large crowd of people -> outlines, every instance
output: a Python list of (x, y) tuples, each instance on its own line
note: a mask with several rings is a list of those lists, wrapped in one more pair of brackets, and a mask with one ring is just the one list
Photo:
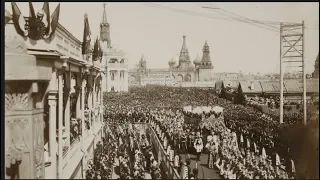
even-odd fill
[[(94, 152), (93, 160), (90, 161), (86, 174), (86, 179), (113, 179), (116, 177), (112, 174), (117, 174), (119, 179), (161, 179), (160, 168), (158, 162), (156, 161), (151, 148), (148, 141), (146, 134), (141, 133), (139, 128), (135, 127), (135, 125), (126, 123), (118, 124), (108, 123), (104, 129), (105, 133), (102, 144), (99, 142)], [(119, 170), (116, 172), (114, 171)]]
[[(105, 102), (105, 118), (106, 122), (120, 125), (128, 123), (137, 123), (142, 122), (152, 124), (154, 129), (158, 134), (158, 136), (177, 170), (182, 177), (196, 178), (198, 173), (196, 169), (192, 170), (188, 168), (189, 158), (185, 162), (181, 162), (181, 154), (185, 153), (196, 154), (200, 155), (202, 151), (209, 154), (208, 166), (213, 168), (217, 167), (224, 178), (234, 179), (232, 177), (253, 178), (280, 178), (284, 179), (294, 177), (294, 168), (290, 151), (290, 142), (286, 141), (286, 136), (280, 131), (285, 131), (295, 126), (299, 125), (302, 119), (300, 114), (286, 114), (284, 118), (284, 123), (280, 125), (276, 117), (264, 114), (250, 107), (233, 104), (229, 101), (218, 97), (210, 90), (195, 88), (178, 88), (158, 86), (151, 86), (151, 87), (131, 89), (129, 93), (118, 94), (116, 93), (107, 93), (104, 98)], [(217, 106), (221, 106), (224, 110), (222, 117), (223, 121), (221, 126), (224, 131), (217, 130), (208, 125), (198, 124), (204, 119), (216, 118), (217, 114), (213, 112), (198, 114), (183, 111), (183, 107), (188, 106), (194, 107), (201, 106)], [(144, 171), (152, 174), (153, 179), (157, 178), (159, 167), (150, 172), (146, 165)], [(281, 164), (285, 164), (287, 170), (283, 170)], [(132, 137), (129, 133), (121, 137)], [(134, 171), (134, 167), (127, 165), (123, 165), (123, 167), (131, 167)], [(144, 156), (148, 155), (139, 150)], [(134, 160), (129, 159), (129, 162), (134, 162)], [(134, 174), (142, 174), (133, 172), (132, 179)], [(134, 176), (141, 179), (141, 176)], [(190, 172), (187, 176), (185, 172)], [(129, 150), (124, 152), (133, 152)], [(149, 148), (148, 152), (152, 152)], [(187, 167), (185, 171), (183, 167)]]

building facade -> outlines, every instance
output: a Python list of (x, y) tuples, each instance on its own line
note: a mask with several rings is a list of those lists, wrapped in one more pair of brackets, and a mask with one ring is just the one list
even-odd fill
[(106, 10), (104, 5), (104, 8), (102, 18), (100, 25), (100, 41), (102, 48), (103, 53), (102, 62), (102, 66), (105, 67), (105, 74), (103, 77), (103, 92), (127, 92), (128, 90), (128, 80), (129, 82), (128, 73), (128, 60), (125, 56), (125, 54), (123, 51), (116, 49), (111, 46), (110, 27), (110, 25), (107, 20)]
[(212, 62), (210, 58), (210, 52), (209, 47), (207, 41), (203, 47), (203, 55), (201, 60), (198, 54), (192, 64), (187, 46), (186, 40), (186, 36), (183, 36), (183, 41), (178, 62), (177, 64), (174, 58), (170, 59), (168, 63), (169, 68), (161, 69), (147, 69), (147, 65), (146, 61), (142, 55), (142, 57), (137, 66), (137, 68), (130, 70), (129, 75), (130, 76), (129, 81), (130, 85), (145, 85), (149, 84), (168, 85), (177, 85), (186, 82), (196, 82), (213, 81), (213, 69)]
[(319, 53), (317, 57), (317, 59), (316, 57), (314, 68), (314, 72), (312, 73), (312, 77), (315, 78), (319, 78)]
[[(81, 51), (81, 42), (56, 21), (57, 27), (48, 38), (39, 35), (39, 28), (31, 29), (26, 33), (20, 33), (24, 28), (22, 23), (8, 11), (6, 11), (5, 40), (5, 131), (5, 152), (6, 156), (5, 163), (5, 178), (20, 179), (81, 179), (85, 177), (87, 162), (92, 158), (94, 148), (102, 136), (103, 101), (102, 90), (102, 77), (101, 62), (83, 58)], [(17, 7), (16, 2), (11, 5)]]

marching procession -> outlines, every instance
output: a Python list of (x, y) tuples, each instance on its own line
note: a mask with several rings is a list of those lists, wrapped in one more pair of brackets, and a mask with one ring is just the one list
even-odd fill
[[(316, 49), (304, 51), (305, 28), (313, 41), (318, 33), (311, 35), (309, 22), (319, 22), (308, 17), (301, 17), (302, 23), (293, 23), (292, 12), (276, 15), (272, 12), (304, 7), (308, 15), (315, 6), (303, 7), (299, 4), (291, 7), (274, 5), (261, 7), (261, 14), (275, 18), (265, 22), (244, 17), (230, 11), (204, 4), (193, 5), (179, 10), (172, 6), (183, 8), (182, 4), (163, 6), (159, 4), (143, 2), (117, 5), (104, 1), (101, 22), (97, 24), (98, 3), (61, 3), (57, 3), (52, 15), (48, 2), (35, 5), (31, 2), (25, 3), (6, 2), (5, 7), (5, 103), (4, 123), (5, 131), (4, 179), (301, 179), (319, 179), (319, 163), (318, 146), (319, 122), (318, 55), (313, 73), (308, 75), (310, 69), (305, 64), (317, 49), (317, 44), (306, 44)], [(240, 26), (222, 28), (236, 21), (261, 27), (276, 32), (280, 25), (280, 74), (274, 73), (272, 59), (275, 52), (273, 39), (266, 34), (253, 32)], [(146, 6), (191, 15), (195, 12), (199, 17), (212, 19), (231, 20), (226, 24), (217, 24), (213, 34), (211, 23), (160, 11), (143, 11)], [(190, 38), (190, 55), (187, 46), (187, 36), (183, 34), (180, 54), (175, 51), (175, 38), (179, 32), (186, 32)], [(200, 9), (222, 10), (224, 18), (217, 18), (202, 14)], [(143, 54), (139, 63), (130, 69), (131, 63), (141, 52), (153, 59), (152, 66), (148, 66)], [(284, 63), (302, 63), (298, 70), (282, 69)], [(253, 34), (258, 34), (266, 39), (247, 38)], [(246, 5), (242, 8), (257, 9), (259, 5)], [(210, 56), (211, 49), (215, 51), (214, 63)], [(203, 39), (205, 44), (200, 47), (197, 41)], [(219, 45), (232, 41), (227, 48)], [(241, 5), (235, 4), (234, 9), (241, 10)], [(84, 17), (83, 21), (78, 21), (73, 17)], [(75, 9), (73, 16), (69, 16), (71, 9)], [(162, 60), (172, 56), (168, 63)], [(295, 58), (292, 62), (283, 58)], [(118, 43), (123, 45), (123, 50), (118, 47)], [(198, 54), (192, 62), (193, 54)], [(285, 82), (284, 77), (292, 79)], [(288, 37), (300, 37), (295, 40)], [(271, 52), (265, 54), (265, 48)], [(248, 47), (243, 48), (243, 41)], [(90, 27), (89, 19), (94, 26)]]
[[(91, 178), (150, 179), (170, 178), (162, 167), (163, 162), (159, 157), (150, 138), (150, 133), (155, 133), (170, 162), (179, 175), (179, 179), (196, 179), (205, 178), (212, 179), (216, 178), (204, 173), (202, 168), (208, 168), (221, 179), (293, 179), (297, 177), (295, 162), (291, 156), (276, 152), (276, 145), (271, 138), (259, 137), (248, 129), (242, 129), (233, 127), (226, 117), (231, 116), (224, 107), (227, 102), (211, 94), (209, 104), (202, 100), (207, 97), (200, 97), (204, 94), (201, 89), (182, 89), (163, 87), (150, 87), (143, 89), (134, 89), (126, 94), (106, 94), (106, 111), (104, 119), (107, 125), (105, 131), (106, 135), (103, 144), (105, 151), (94, 157), (100, 158), (100, 162), (108, 161), (104, 171), (110, 172), (105, 177), (101, 171), (97, 176), (90, 176)], [(93, 162), (88, 174), (92, 174), (98, 166)], [(143, 130), (136, 124), (148, 124), (149, 130)], [(206, 157), (206, 165), (199, 163)], [(102, 157), (101, 154), (109, 154), (109, 157)], [(263, 114), (260, 118), (269, 117)], [(189, 102), (193, 105), (185, 106)]]

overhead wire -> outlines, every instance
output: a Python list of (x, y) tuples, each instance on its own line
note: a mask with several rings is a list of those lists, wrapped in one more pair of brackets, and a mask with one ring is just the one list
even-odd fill
[[(264, 21), (252, 19), (246, 17), (232, 12), (221, 8), (212, 8), (216, 13), (228, 18), (211, 16), (211, 15), (201, 13), (194, 11), (176, 8), (171, 7), (158, 4), (154, 3), (142, 2), (141, 4), (151, 7), (153, 7), (165, 9), (176, 12), (182, 13), (193, 16), (203, 17), (211, 19), (219, 20), (236, 21), (252, 25), (258, 27), (263, 28), (267, 30), (279, 33), (279, 27), (276, 27), (276, 25), (280, 25), (282, 23), (290, 24), (293, 22), (286, 22), (268, 21)], [(320, 30), (318, 29), (305, 27), (305, 29), (316, 30)], [(217, 11), (220, 10), (222, 11)]]
[(256, 24), (240, 18), (236, 18), (229, 15), (224, 14), (220, 12), (217, 13), (224, 16), (227, 16), (227, 18), (215, 17), (210, 15), (197, 12), (183, 9), (174, 8), (167, 6), (162, 5), (154, 3), (141, 3), (144, 5), (151, 7), (156, 7), (165, 9), (170, 10), (176, 12), (182, 13), (190, 15), (195, 16), (205, 17), (211, 19), (215, 19), (231, 21), (236, 21), (253, 25), (258, 27), (263, 28), (270, 31), (278, 32), (280, 32), (276, 30), (266, 26), (267, 25)]
[(208, 15), (202, 14), (197, 12), (185, 10), (183, 9), (174, 8), (153, 3), (142, 2), (141, 4), (151, 7), (154, 7), (161, 8), (176, 12), (182, 13), (193, 16), (198, 16), (205, 17), (211, 19), (225, 20), (229, 20), (230, 19), (215, 17)]
[[(213, 8), (214, 11), (215, 9), (217, 13), (219, 11), (217, 10), (225, 11), (223, 12), (228, 13), (238, 17), (241, 21), (242, 20), (250, 22), (256, 23), (267, 26), (271, 28), (277, 29), (278, 30), (279, 28), (272, 25), (270, 25), (266, 23), (265, 23), (262, 21), (251, 19), (238, 14), (232, 12), (224, 9), (222, 8)], [(208, 3), (205, 4), (208, 6)], [(209, 8), (211, 7), (209, 4)], [(203, 6), (202, 8), (204, 8)], [(207, 6), (206, 8), (208, 8)]]

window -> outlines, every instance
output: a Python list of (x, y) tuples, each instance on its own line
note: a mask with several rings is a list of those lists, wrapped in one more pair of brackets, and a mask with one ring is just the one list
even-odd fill
[(109, 63), (118, 63), (118, 60), (114, 58), (113, 58), (109, 60)]

